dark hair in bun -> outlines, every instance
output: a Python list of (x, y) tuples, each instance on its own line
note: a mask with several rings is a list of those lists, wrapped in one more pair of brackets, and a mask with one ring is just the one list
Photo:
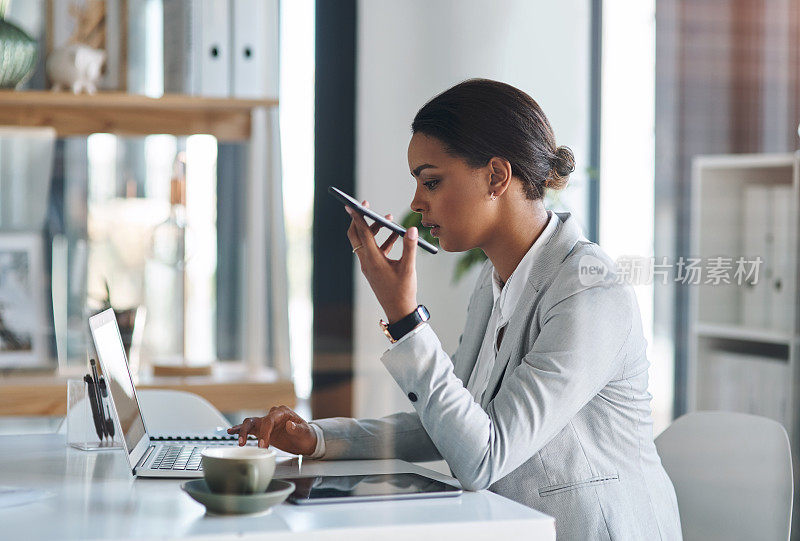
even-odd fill
[(556, 145), (552, 128), (544, 113), (534, 99), (524, 92), (508, 84), (486, 79), (471, 79), (456, 85), (433, 98), (418, 111), (411, 126), (413, 133), (420, 133), (440, 140), (450, 154), (462, 158), (473, 168), (484, 167), (493, 156), (502, 157), (510, 162), (513, 175), (522, 181), (527, 198), (534, 200), (543, 198), (545, 188), (560, 190), (566, 186), (569, 176), (575, 169), (574, 155), (568, 147)]
[(575, 170), (575, 161), (573, 153), (569, 147), (563, 146), (559, 146), (556, 150), (553, 158), (550, 173), (543, 185), (547, 188), (557, 190), (563, 189), (567, 184), (569, 175)]

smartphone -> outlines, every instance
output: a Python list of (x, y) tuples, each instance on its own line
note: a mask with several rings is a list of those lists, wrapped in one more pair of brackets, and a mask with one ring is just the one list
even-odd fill
[[(351, 196), (333, 186), (328, 186), (328, 192), (346, 206), (350, 207), (362, 215), (368, 217), (401, 236), (405, 236), (406, 229), (399, 225), (386, 219), (382, 216), (363, 206), (355, 199)], [(437, 247), (418, 237), (418, 246), (435, 255), (438, 251)]]

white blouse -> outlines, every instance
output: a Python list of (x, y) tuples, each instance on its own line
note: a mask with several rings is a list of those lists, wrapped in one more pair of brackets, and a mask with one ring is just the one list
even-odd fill
[(466, 386), (476, 401), (480, 404), (494, 366), (499, 348), (498, 339), (501, 331), (509, 322), (524, 290), (526, 282), (537, 256), (554, 232), (557, 226), (557, 219), (554, 219), (552, 211), (548, 211), (548, 220), (547, 225), (517, 266), (504, 285), (495, 269), (492, 273), (492, 283), (494, 303), (477, 361)]

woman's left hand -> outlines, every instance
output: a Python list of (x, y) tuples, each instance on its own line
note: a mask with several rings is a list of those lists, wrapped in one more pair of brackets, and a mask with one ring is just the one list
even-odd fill
[[(389, 259), (388, 255), (399, 235), (393, 231), (383, 244), (378, 246), (375, 236), (382, 226), (377, 222), (369, 226), (364, 217), (349, 207), (344, 207), (353, 220), (346, 234), (359, 259), (362, 272), (373, 290), (387, 317), (389, 323), (393, 323), (414, 311), (418, 305), (416, 297), (417, 283), (415, 261), (418, 230), (414, 227), (408, 229), (403, 241), (403, 251), (400, 260)], [(363, 205), (368, 208), (368, 202), (364, 200)], [(391, 215), (386, 215), (387, 219), (392, 220)]]

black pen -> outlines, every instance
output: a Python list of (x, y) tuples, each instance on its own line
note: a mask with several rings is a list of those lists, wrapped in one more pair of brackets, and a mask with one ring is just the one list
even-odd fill
[(101, 395), (100, 399), (102, 407), (101, 408), (105, 423), (106, 431), (109, 436), (109, 438), (113, 440), (115, 433), (113, 418), (111, 416), (109, 407), (106, 401), (108, 398), (108, 388), (105, 377), (100, 375), (100, 381)]
[(102, 395), (99, 380), (95, 359), (90, 359), (90, 364), (94, 381), (95, 395), (97, 399), (97, 404), (101, 429), (102, 432), (101, 439), (105, 438), (106, 430), (105, 415), (103, 409)]
[(91, 375), (88, 374), (84, 376), (84, 381), (87, 385), (87, 391), (95, 427), (98, 437), (102, 441), (104, 432), (103, 421), (102, 423), (96, 392), (96, 388), (94, 384), (94, 381)]

